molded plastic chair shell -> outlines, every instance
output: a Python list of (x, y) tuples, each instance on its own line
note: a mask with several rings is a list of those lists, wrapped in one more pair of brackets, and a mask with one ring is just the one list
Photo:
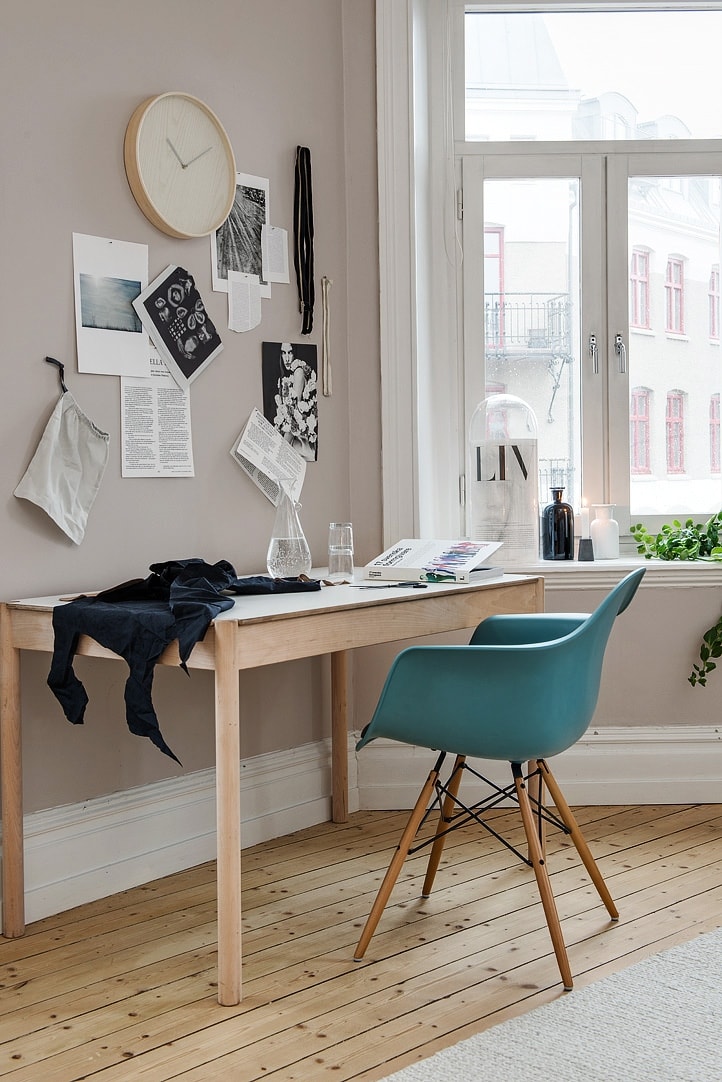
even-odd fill
[(646, 571), (641, 567), (623, 578), (592, 614), (544, 614), (493, 616), (480, 623), (467, 646), (415, 646), (402, 651), (392, 664), (373, 717), (357, 744), (357, 750), (378, 737), (461, 755), (519, 763), (554, 756), (574, 744), (588, 728), (598, 700), (604, 654), (614, 620), (630, 603)]
[[(613, 922), (620, 914), (573, 814), (545, 760), (572, 745), (587, 728), (597, 703), (605, 648), (616, 616), (628, 606), (645, 572), (642, 567), (624, 578), (592, 614), (540, 614), (492, 617), (479, 624), (468, 646), (413, 647), (399, 654), (390, 671), (372, 720), (356, 747), (360, 748), (378, 736), (432, 748), (440, 753), (421, 790), (377, 894), (353, 956), (362, 961), (407, 855), (430, 843), (431, 851), (421, 896), (429, 897), (448, 833), (473, 819), (503, 841), (501, 835), (484, 819), (484, 812), (497, 806), (501, 797), (516, 800), (528, 846), (528, 859), (509, 842), (504, 843), (533, 869), (564, 988), (571, 991), (573, 978), (547, 864), (545, 849), (545, 825), (561, 828), (570, 838)], [(485, 778), (466, 762), (467, 756), (510, 761), (514, 785), (504, 789)], [(492, 795), (468, 807), (459, 797), (462, 774), (469, 771), (490, 786)], [(417, 843), (417, 833), (434, 807), (440, 809), (436, 834)], [(439, 774), (448, 751), (456, 752), (454, 767), (445, 784)], [(555, 811), (545, 807), (544, 792), (550, 796)], [(525, 777), (521, 764), (529, 761), (529, 774)]]

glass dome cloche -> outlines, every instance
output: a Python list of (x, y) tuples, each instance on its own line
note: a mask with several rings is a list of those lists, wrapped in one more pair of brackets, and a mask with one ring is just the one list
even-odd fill
[(484, 398), (474, 410), (469, 424), (468, 441), (468, 531), (471, 539), (503, 542), (500, 561), (507, 565), (535, 562), (539, 559), (539, 495), (537, 421), (532, 408), (518, 396), (502, 393), (494, 393)]

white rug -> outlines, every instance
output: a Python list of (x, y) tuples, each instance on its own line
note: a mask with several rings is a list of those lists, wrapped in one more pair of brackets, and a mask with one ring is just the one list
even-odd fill
[(505, 1022), (389, 1076), (383, 1082), (722, 1082), (722, 928), (634, 965), (522, 1016)]

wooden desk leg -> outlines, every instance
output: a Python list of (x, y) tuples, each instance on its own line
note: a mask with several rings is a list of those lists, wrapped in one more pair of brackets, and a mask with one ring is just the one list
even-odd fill
[(0, 770), (2, 830), (2, 865), (3, 935), (9, 938), (22, 936), (25, 929), (24, 898), (24, 869), (20, 681), (20, 664), (19, 651), (12, 646), (11, 615), (5, 604), (0, 606)]
[(239, 673), (236, 661), (235, 624), (231, 621), (218, 621), (215, 625), (215, 699), (216, 745), (218, 959), (218, 1001), (223, 1005), (235, 1005), (241, 1002), (241, 875)]
[(345, 823), (348, 819), (348, 754), (347, 750), (348, 732), (348, 651), (339, 651), (331, 654), (332, 705), (331, 728), (332, 758), (332, 820), (336, 823)]

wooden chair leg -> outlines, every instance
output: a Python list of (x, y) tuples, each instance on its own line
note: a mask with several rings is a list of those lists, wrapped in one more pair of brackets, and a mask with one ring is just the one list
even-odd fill
[[(539, 764), (539, 760), (531, 760), (528, 764), (527, 772), (530, 776), (528, 782), (528, 790), (530, 799), (538, 801), (539, 805), (543, 806), (545, 797), (543, 774), (533, 772), (538, 770)], [(547, 834), (546, 823), (539, 813), (536, 813), (537, 832), (540, 842), (541, 851), (544, 858), (546, 858), (546, 848)]]
[(463, 773), (463, 767), (466, 757), (459, 754), (456, 758), (440, 812), (436, 835), (431, 850), (425, 878), (422, 890), (422, 897), (426, 898), (430, 895), (443, 850), (446, 838), (446, 832), (452, 816)]
[(560, 817), (569, 831), (573, 843), (612, 920), (619, 920), (619, 913), (598, 867), (585, 840), (576, 820), (563, 795), (555, 778), (544, 760), (539, 760), (539, 764), (545, 784), (557, 809)]
[(565, 990), (570, 991), (573, 987), (573, 981), (555, 901), (534, 820), (533, 814), (520, 764), (513, 763), (512, 768), (517, 796), (523, 825), (534, 871), (554, 950)]
[(361, 961), (372, 937), (398, 877), (402, 866), (428, 807), (437, 780), (439, 776), (440, 760), (436, 765), (427, 778), (404, 830), (395, 853), (390, 863), (366, 922), (354, 954), (354, 960)]

